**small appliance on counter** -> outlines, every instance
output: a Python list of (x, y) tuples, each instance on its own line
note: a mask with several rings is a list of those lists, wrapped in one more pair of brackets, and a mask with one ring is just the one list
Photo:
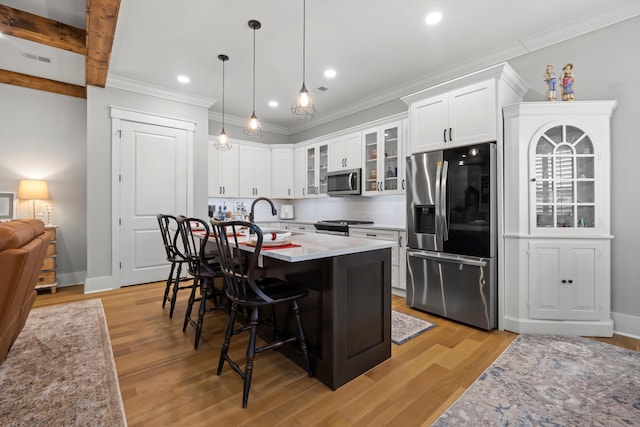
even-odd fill
[(280, 208), (280, 219), (284, 219), (289, 220), (294, 219), (294, 206), (292, 205), (281, 205)]

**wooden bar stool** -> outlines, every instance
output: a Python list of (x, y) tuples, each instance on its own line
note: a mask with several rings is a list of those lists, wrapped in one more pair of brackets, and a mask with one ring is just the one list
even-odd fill
[[(196, 218), (188, 218), (184, 216), (177, 216), (179, 232), (183, 242), (184, 252), (188, 264), (188, 273), (194, 277), (194, 286), (191, 291), (183, 325), (183, 333), (189, 324), (195, 328), (195, 334), (194, 349), (198, 348), (205, 313), (216, 310), (229, 310), (229, 305), (225, 291), (225, 281), (220, 279), (217, 287), (214, 279), (223, 277), (216, 253), (206, 253), (206, 247), (210, 232), (209, 225), (203, 220)], [(198, 315), (195, 321), (191, 316), (193, 305), (199, 301)], [(206, 302), (211, 300), (213, 305), (208, 308)], [(200, 296), (195, 296), (198, 289)]]
[[(187, 262), (185, 255), (178, 249), (179, 237), (178, 223), (176, 217), (170, 215), (158, 214), (157, 218), (165, 249), (167, 261), (171, 263), (170, 271), (167, 280), (163, 298), (162, 307), (164, 308), (167, 302), (170, 301), (170, 318), (172, 318), (174, 312), (178, 291), (184, 289), (191, 289), (195, 285), (191, 279), (181, 278), (182, 270), (182, 265)], [(182, 287), (179, 283), (183, 283)]]
[[(226, 293), (231, 303), (231, 312), (218, 364), (217, 374), (221, 375), (225, 360), (244, 381), (242, 406), (246, 409), (253, 371), (255, 354), (272, 349), (276, 349), (288, 343), (296, 341), (306, 361), (306, 370), (311, 378), (312, 372), (302, 324), (300, 318), (298, 300), (309, 294), (307, 289), (289, 282), (275, 278), (258, 278), (258, 259), (262, 247), (263, 237), (262, 230), (255, 224), (242, 221), (232, 221), (218, 222), (212, 221), (212, 231), (218, 246), (219, 261), (226, 280)], [(279, 333), (275, 330), (274, 305), (289, 304), (297, 325), (297, 335), (286, 337), (278, 337)], [(246, 364), (244, 370), (228, 356), (228, 352), (232, 336), (249, 330), (250, 336), (246, 354)], [(238, 236), (241, 229), (247, 229), (255, 233), (256, 239), (254, 251), (249, 252), (238, 249)], [(273, 334), (273, 340), (264, 346), (256, 347), (256, 332), (260, 323), (271, 323)], [(238, 328), (234, 328), (239, 310), (246, 310), (249, 314), (249, 321)], [(269, 314), (268, 319), (260, 319), (264, 309)]]

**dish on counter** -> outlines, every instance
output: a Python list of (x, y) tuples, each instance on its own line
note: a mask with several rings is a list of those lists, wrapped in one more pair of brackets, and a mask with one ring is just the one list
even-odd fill
[[(286, 246), (291, 244), (291, 239), (286, 239), (288, 240), (280, 241), (271, 241), (263, 240), (262, 246), (265, 247), (275, 247)], [(256, 239), (254, 238), (249, 238), (243, 243), (249, 246), (255, 247), (257, 243)]]
[[(263, 244), (266, 242), (281, 242), (290, 239), (292, 233), (288, 231), (275, 229), (270, 229), (266, 228), (262, 229), (263, 237)], [(250, 237), (255, 241), (257, 237), (254, 234)]]

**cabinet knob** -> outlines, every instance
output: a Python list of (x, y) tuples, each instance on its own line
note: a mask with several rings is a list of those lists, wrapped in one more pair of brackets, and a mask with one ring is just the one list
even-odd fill
[(446, 140), (446, 136), (447, 132), (446, 127), (443, 131), (443, 141), (444, 143), (448, 142)]
[(570, 278), (568, 281), (569, 284), (572, 284), (573, 282)]
[(449, 128), (449, 140), (451, 143), (452, 139), (452, 128)]
[(567, 282), (567, 281), (563, 279), (562, 281), (561, 279), (561, 283), (566, 284)]

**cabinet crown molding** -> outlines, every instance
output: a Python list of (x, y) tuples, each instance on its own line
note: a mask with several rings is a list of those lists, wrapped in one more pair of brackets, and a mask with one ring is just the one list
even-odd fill
[(601, 100), (597, 101), (560, 101), (524, 102), (513, 104), (503, 107), (504, 118), (517, 116), (522, 114), (533, 115), (543, 115), (548, 116), (557, 114), (559, 116), (567, 114), (606, 114), (611, 117), (617, 105), (617, 101), (613, 100)]

